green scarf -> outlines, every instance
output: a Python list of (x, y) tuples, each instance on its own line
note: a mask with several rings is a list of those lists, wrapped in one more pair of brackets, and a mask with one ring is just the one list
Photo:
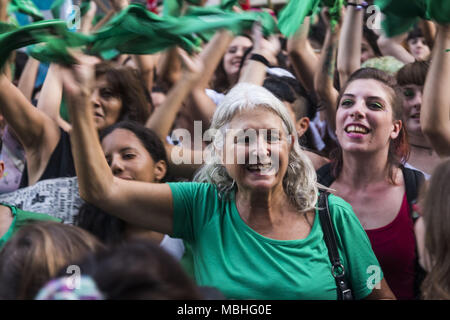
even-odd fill
[(0, 67), (4, 67), (3, 66), (11, 52), (17, 49), (42, 42), (46, 36), (51, 36), (55, 34), (63, 35), (67, 33), (66, 22), (58, 20), (48, 20), (44, 21), (40, 21), (24, 26), (11, 29), (11, 31), (0, 34)]
[(33, 18), (34, 22), (35, 21), (45, 20), (41, 12), (35, 5), (31, 0), (12, 0), (9, 5), (9, 9), (8, 10), (10, 14), (18, 11), (19, 12), (27, 15)]
[(298, 30), (306, 17), (311, 15), (318, 11), (319, 6), (325, 6), (330, 8), (329, 10), (331, 18), (330, 22), (332, 31), (337, 24), (340, 18), (340, 12), (343, 5), (343, 0), (304, 0), (300, 1), (296, 0), (290, 0), (288, 4), (280, 11), (278, 18), (278, 27), (283, 35), (290, 37)]
[(433, 20), (442, 23), (450, 23), (450, 1), (446, 0), (375, 0), (375, 5), (379, 5), (381, 12), (386, 16), (382, 23), (382, 24), (387, 36), (392, 37), (407, 32), (421, 19)]
[(98, 31), (90, 35), (86, 35), (79, 33), (74, 33), (67, 30), (66, 22), (61, 20), (51, 20), (33, 23), (24, 27), (16, 28), (0, 36), (0, 65), (3, 65), (10, 52), (22, 47), (43, 42), (46, 44), (33, 47), (30, 54), (40, 61), (68, 64), (74, 63), (66, 48), (84, 48), (87, 53), (101, 55), (105, 58), (110, 58), (118, 53), (127, 54), (151, 54), (176, 45), (181, 47), (190, 52), (199, 48), (200, 40), (195, 34), (225, 28), (229, 29), (236, 33), (240, 33), (245, 29), (250, 29), (255, 21), (262, 20), (267, 33), (273, 32), (276, 27), (275, 23), (270, 14), (257, 12), (234, 13), (230, 12), (203, 16), (161, 17), (147, 10), (141, 5), (132, 4), (120, 12)]

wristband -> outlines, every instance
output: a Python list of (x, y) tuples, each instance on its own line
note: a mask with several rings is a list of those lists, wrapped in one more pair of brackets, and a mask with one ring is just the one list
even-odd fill
[(251, 55), (249, 59), (251, 60), (258, 61), (262, 63), (268, 67), (270, 66), (270, 64), (268, 60), (263, 56), (259, 54), (255, 54), (255, 53)]
[(347, 2), (347, 6), (354, 6), (358, 11), (368, 7), (368, 3), (364, 1), (360, 4), (353, 2)]

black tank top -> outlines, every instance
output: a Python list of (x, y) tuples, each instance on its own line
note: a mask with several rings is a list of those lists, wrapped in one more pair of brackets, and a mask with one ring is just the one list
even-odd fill
[[(60, 128), (60, 138), (56, 147), (52, 154), (46, 167), (42, 175), (38, 180), (39, 181), (63, 177), (71, 177), (76, 176), (75, 168), (71, 148), (70, 138), (69, 134)], [(22, 175), (21, 182), (19, 188), (23, 188), (28, 186), (28, 178), (27, 165), (25, 165), (24, 171)]]

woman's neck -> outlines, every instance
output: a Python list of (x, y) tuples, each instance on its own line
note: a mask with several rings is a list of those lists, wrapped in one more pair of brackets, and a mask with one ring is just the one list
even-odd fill
[(433, 154), (433, 150), (431, 146), (427, 140), (422, 134), (419, 135), (412, 133), (409, 136), (409, 141), (411, 149), (411, 153), (416, 152), (422, 154), (427, 154), (431, 156)]
[(280, 187), (266, 192), (262, 192), (257, 190), (245, 190), (241, 189), (236, 192), (236, 205), (242, 218), (248, 225), (253, 226), (263, 227), (265, 228), (270, 227), (277, 223), (283, 214), (291, 211), (292, 207), (290, 204), (289, 200), (281, 185)]
[(368, 154), (354, 153), (343, 153), (343, 166), (341, 171), (337, 180), (343, 182), (348, 185), (352, 185), (355, 189), (359, 189), (370, 184), (386, 181), (389, 175), (389, 168), (387, 160), (389, 158), (386, 151)]

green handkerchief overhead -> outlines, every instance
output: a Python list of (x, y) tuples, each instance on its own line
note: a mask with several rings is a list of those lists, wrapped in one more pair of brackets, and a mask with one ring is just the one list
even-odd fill
[(382, 23), (387, 36), (392, 37), (408, 31), (421, 19), (432, 20), (441, 23), (450, 23), (450, 1), (446, 0), (375, 0), (375, 5), (379, 6), (381, 11), (385, 16), (385, 17)]
[(10, 53), (15, 50), (30, 45), (39, 43), (45, 40), (45, 36), (66, 34), (67, 30), (65, 21), (57, 20), (46, 20), (37, 22), (18, 28), (14, 29), (11, 31), (0, 35), (0, 67), (3, 67)]
[(331, 18), (331, 27), (334, 28), (340, 19), (341, 10), (344, 0), (290, 0), (288, 4), (280, 11), (279, 16), (278, 29), (287, 37), (292, 36), (298, 29), (304, 21), (305, 17), (313, 15), (314, 13), (318, 11), (319, 6), (324, 7), (328, 7)]
[(13, 13), (17, 11), (21, 13), (25, 14), (33, 18), (34, 21), (37, 21), (44, 20), (44, 17), (41, 12), (35, 5), (31, 0), (12, 0), (9, 5), (8, 9), (9, 13)]

